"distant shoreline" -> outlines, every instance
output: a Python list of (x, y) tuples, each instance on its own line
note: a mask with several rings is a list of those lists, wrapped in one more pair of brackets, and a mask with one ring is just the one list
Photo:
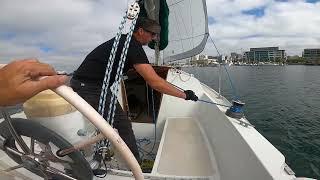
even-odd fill
[(286, 65), (299, 65), (312, 66), (319, 66), (320, 64), (308, 64), (294, 63), (289, 63)]

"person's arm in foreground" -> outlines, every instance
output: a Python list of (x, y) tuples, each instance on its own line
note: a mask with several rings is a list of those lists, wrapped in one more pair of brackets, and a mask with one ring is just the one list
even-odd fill
[[(12, 62), (7, 65), (0, 67), (0, 106), (14, 105), (25, 101), (40, 92), (47, 89), (52, 89), (64, 84), (67, 78), (66, 76), (57, 75), (54, 69), (50, 65), (42, 63), (34, 59), (29, 59), (27, 60), (21, 60)], [(49, 76), (40, 80), (38, 79), (43, 76)]]
[(192, 90), (181, 91), (174, 87), (169, 83), (159, 76), (158, 75), (150, 64), (135, 64), (134, 67), (137, 72), (142, 76), (147, 83), (148, 84), (154, 89), (160, 92), (187, 100), (191, 100), (196, 101), (198, 100), (198, 98), (194, 93)]

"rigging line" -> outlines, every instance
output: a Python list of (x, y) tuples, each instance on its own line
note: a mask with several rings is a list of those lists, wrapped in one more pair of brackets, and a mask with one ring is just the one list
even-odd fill
[(227, 69), (225, 64), (223, 65), (227, 74), (231, 87), (233, 91), (233, 95), (235, 99), (235, 100), (239, 100), (239, 97), (238, 97), (234, 86), (229, 73)]
[[(232, 106), (217, 103), (204, 100), (198, 99), (199, 102), (204, 102), (205, 103), (217, 105), (226, 107), (230, 107)], [(180, 87), (169, 82), (170, 84), (182, 91), (186, 91)]]
[[(234, 86), (229, 73), (227, 69), (225, 64), (223, 65), (228, 77), (232, 91), (233, 91), (233, 95), (236, 100), (239, 100), (239, 97), (238, 97)], [(221, 55), (217, 47), (210, 34), (209, 35), (210, 39), (214, 46), (219, 56), (221, 56)]]
[[(156, 129), (157, 127), (155, 114), (154, 101), (154, 95), (153, 90), (154, 89), (150, 88), (151, 89), (151, 93), (152, 109), (152, 117), (154, 124), (154, 141), (151, 151), (147, 153), (147, 155), (151, 154), (153, 151), (155, 146), (156, 140)], [(149, 86), (146, 84), (147, 89), (147, 93), (148, 107), (148, 116), (149, 114)]]
[(154, 96), (153, 90), (151, 87), (152, 106), (152, 111), (153, 121), (155, 125), (154, 126), (154, 141), (151, 151), (146, 155), (151, 155), (154, 149), (156, 142), (157, 134), (157, 130), (156, 132), (157, 128), (157, 124), (155, 115), (155, 111)]
[(209, 35), (210, 39), (214, 46), (219, 56), (221, 56), (221, 55), (217, 47), (210, 34)]
[(179, 79), (184, 82), (186, 82), (190, 80), (192, 76), (193, 75), (189, 73), (185, 73), (189, 76), (186, 80), (183, 80), (181, 74), (184, 72), (182, 71), (177, 69), (176, 71), (177, 75), (175, 76), (179, 76)]
[(212, 102), (204, 100), (198, 99), (198, 101), (206, 103), (211, 104), (222, 106), (227, 107), (231, 107), (231, 106), (217, 103)]

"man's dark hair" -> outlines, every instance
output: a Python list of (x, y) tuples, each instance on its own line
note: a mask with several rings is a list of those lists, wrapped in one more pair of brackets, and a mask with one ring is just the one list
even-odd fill
[(160, 25), (155, 21), (147, 18), (145, 17), (139, 17), (137, 20), (134, 31), (135, 32), (140, 28), (144, 29), (144, 30), (158, 34), (160, 33), (161, 29)]

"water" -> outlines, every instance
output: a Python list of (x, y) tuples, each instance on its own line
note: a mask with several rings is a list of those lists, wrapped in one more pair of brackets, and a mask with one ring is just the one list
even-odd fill
[[(284, 154), (287, 163), (295, 172), (297, 176), (311, 177), (320, 179), (320, 77), (320, 66), (261, 66), (257, 67), (243, 66), (232, 66), (227, 68), (232, 79), (235, 90), (240, 99), (246, 103), (245, 108), (245, 114), (251, 123), (255, 125), (256, 129)], [(218, 89), (218, 67), (201, 68), (187, 68), (182, 70), (192, 73), (204, 83), (216, 90)], [(222, 85), (222, 94), (230, 100), (233, 98), (233, 92), (224, 69), (223, 68)], [(82, 61), (76, 63), (52, 64), (56, 69), (71, 72), (77, 68)], [(11, 108), (14, 113), (16, 108)]]
[[(261, 66), (257, 67), (243, 66), (233, 66), (227, 67), (237, 94), (241, 100), (245, 102), (245, 115), (261, 134), (265, 137), (279, 150), (285, 155), (287, 164), (295, 171), (297, 176), (310, 177), (320, 179), (320, 66)], [(186, 68), (185, 71), (192, 73), (203, 82), (216, 90), (218, 89), (218, 67), (208, 67), (206, 68)], [(234, 96), (227, 75), (223, 68), (222, 83), (222, 94), (230, 100)]]

